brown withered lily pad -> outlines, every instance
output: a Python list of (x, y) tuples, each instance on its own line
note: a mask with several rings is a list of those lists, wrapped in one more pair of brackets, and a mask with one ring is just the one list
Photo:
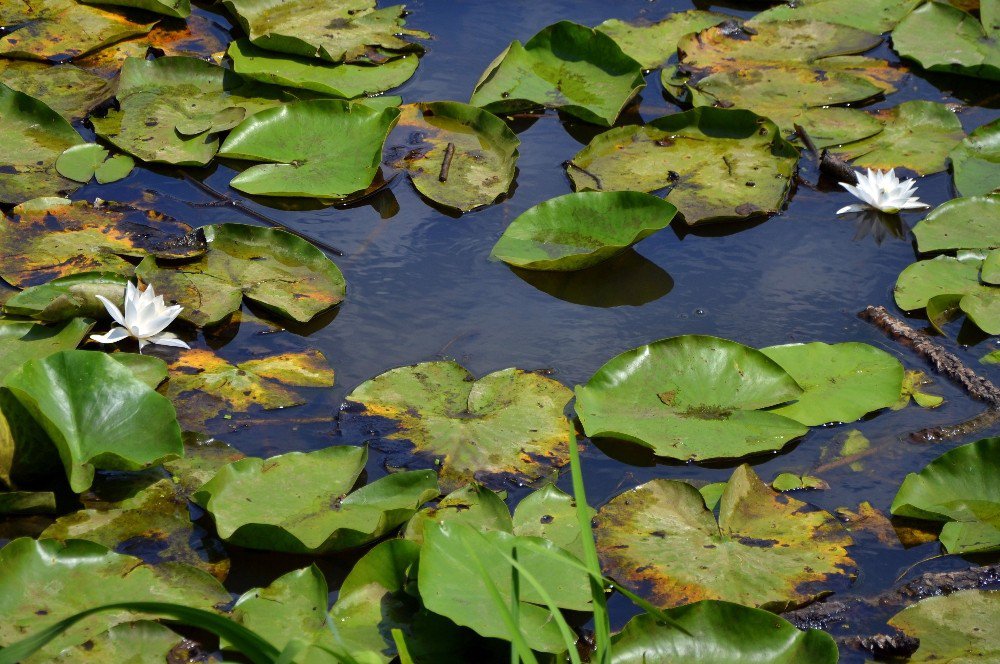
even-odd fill
[(466, 369), (453, 362), (428, 362), (391, 370), (362, 384), (347, 397), (346, 409), (341, 415), (341, 425), (363, 432), (377, 431), (382, 440), (373, 442), (373, 448), (391, 452), (386, 464), (393, 467), (426, 467), (429, 460), (438, 469), (443, 490), (451, 491), (474, 479), (492, 488), (504, 488), (508, 482), (525, 483), (537, 480), (568, 461), (569, 436), (563, 411), (573, 394), (565, 386), (545, 376), (512, 368), (495, 372), (476, 380)]
[(705, 599), (720, 599), (780, 612), (803, 605), (847, 585), (854, 577), (854, 563), (847, 550), (853, 540), (834, 516), (767, 487), (747, 464), (735, 470), (722, 495), (718, 523), (696, 488), (682, 481), (657, 479), (620, 494), (599, 510), (595, 532), (604, 571), (662, 608), (673, 607)]
[(204, 239), (188, 225), (159, 213), (114, 203), (95, 206), (86, 202), (55, 198), (34, 199), (12, 209), (11, 216), (0, 219), (0, 251), (4, 256), (0, 274), (8, 283), (21, 288), (37, 285), (58, 277), (85, 272), (100, 271), (132, 276), (135, 260), (151, 255), (174, 259), (195, 257), (207, 250)]
[(109, 82), (94, 74), (69, 64), (55, 65), (32, 61), (0, 59), (0, 81), (9, 87), (39, 100), (70, 122), (80, 119), (101, 102), (113, 95)]

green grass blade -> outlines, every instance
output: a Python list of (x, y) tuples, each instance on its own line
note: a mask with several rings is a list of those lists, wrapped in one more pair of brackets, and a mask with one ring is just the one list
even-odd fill
[(401, 664), (414, 664), (413, 660), (408, 650), (404, 635), (401, 629), (397, 628), (392, 628), (391, 633), (392, 637), (397, 649), (398, 656)]

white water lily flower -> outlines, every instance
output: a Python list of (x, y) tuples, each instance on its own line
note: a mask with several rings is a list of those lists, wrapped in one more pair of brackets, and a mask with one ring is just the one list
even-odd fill
[(849, 205), (838, 210), (837, 214), (848, 212), (859, 212), (871, 207), (886, 213), (894, 214), (906, 209), (916, 209), (930, 207), (913, 195), (916, 191), (915, 180), (911, 179), (900, 181), (892, 169), (886, 172), (867, 169), (867, 174), (857, 173), (857, 185), (841, 182), (839, 184), (864, 203)]
[(98, 294), (108, 313), (119, 325), (103, 335), (90, 335), (92, 340), (102, 343), (115, 343), (131, 336), (138, 340), (140, 351), (149, 343), (162, 345), (189, 348), (188, 344), (177, 338), (174, 334), (164, 331), (167, 326), (176, 319), (183, 307), (179, 305), (165, 306), (163, 295), (157, 296), (151, 284), (142, 292), (135, 285), (129, 282), (126, 288), (123, 314), (110, 300)]

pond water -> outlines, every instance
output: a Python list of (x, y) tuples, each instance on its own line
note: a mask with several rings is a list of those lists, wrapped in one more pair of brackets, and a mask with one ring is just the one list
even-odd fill
[[(254, 417), (255, 426), (223, 422), (218, 437), (252, 456), (364, 442), (363, 432), (339, 431), (334, 419), (344, 396), (359, 383), (395, 366), (452, 357), (478, 376), (507, 367), (551, 370), (553, 377), (569, 386), (584, 382), (607, 360), (622, 351), (667, 336), (695, 333), (717, 335), (756, 347), (791, 342), (857, 340), (881, 347), (898, 357), (907, 368), (928, 369), (919, 358), (855, 315), (868, 304), (884, 305), (897, 314), (891, 293), (897, 276), (917, 256), (909, 229), (923, 214), (903, 213), (901, 225), (862, 215), (834, 215), (852, 199), (828, 178), (816, 185), (817, 172), (803, 159), (800, 180), (786, 210), (765, 222), (691, 230), (678, 227), (655, 234), (609, 264), (577, 274), (524, 273), (487, 259), (491, 248), (509, 222), (531, 206), (571, 190), (562, 166), (599, 130), (552, 112), (514, 126), (521, 140), (516, 184), (506, 201), (457, 218), (441, 212), (421, 198), (403, 174), (370, 199), (345, 208), (246, 199), (247, 207), (344, 252), (335, 259), (348, 281), (348, 298), (338, 311), (306, 329), (279, 330), (252, 322), (229, 326), (197, 339), (233, 361), (258, 351), (321, 349), (337, 372), (335, 389), (312, 391), (309, 405)], [(660, 18), (669, 12), (697, 7), (748, 17), (750, 3), (724, 4), (660, 0), (577, 1), (416, 0), (408, 3), (410, 25), (434, 34), (415, 76), (398, 91), (406, 101), (467, 100), (482, 70), (513, 39), (525, 40), (545, 26), (563, 18), (592, 26), (606, 19)], [(879, 449), (857, 470), (844, 466), (821, 474), (831, 488), (798, 496), (830, 511), (867, 500), (885, 513), (905, 473), (916, 471), (949, 448), (1000, 430), (935, 445), (911, 443), (906, 434), (924, 427), (961, 422), (984, 408), (940, 376), (931, 388), (947, 402), (933, 411), (912, 406), (844, 425), (817, 428), (782, 452), (748, 460), (765, 481), (784, 471), (806, 473), (816, 468), (826, 447), (835, 453), (847, 432), (857, 428)], [(253, 218), (229, 206), (206, 207), (214, 198), (173, 169), (139, 169), (118, 185), (81, 188), (73, 198), (140, 202), (197, 226), (228, 221), (256, 223)], [(724, 482), (735, 465), (711, 466), (663, 462), (621, 442), (602, 442), (584, 447), (583, 460), (589, 500), (598, 506), (621, 490), (655, 478)], [(910, 74), (897, 94), (870, 107), (893, 106), (909, 98), (954, 103), (966, 132), (1000, 115), (1000, 97), (974, 79)], [(884, 545), (860, 532), (854, 555), (861, 572), (849, 594), (871, 595), (891, 586), (909, 567), (940, 552), (937, 541), (905, 550)], [(236, 551), (227, 585), (234, 593), (268, 583), (283, 572), (304, 565), (305, 559)], [(648, 120), (679, 110), (662, 96), (658, 73), (653, 73), (628, 121)], [(978, 358), (997, 347), (994, 340), (974, 338), (968, 347), (955, 343), (956, 326), (941, 344), (996, 381), (1000, 371), (978, 365)], [(934, 206), (954, 197), (949, 172), (920, 178), (920, 198)], [(213, 188), (240, 199), (227, 185), (235, 171), (223, 164), (185, 172)], [(966, 567), (969, 561), (950, 556), (919, 565), (912, 573)], [(627, 601), (612, 600), (613, 627), (620, 628), (633, 612)], [(341, 558), (321, 562), (333, 587), (348, 567)], [(371, 451), (369, 478), (385, 475), (379, 453)], [(198, 9), (227, 29), (226, 16)], [(873, 55), (899, 61), (886, 45)], [(525, 488), (509, 487), (512, 501), (527, 493)], [(864, 658), (845, 652), (846, 662)]]

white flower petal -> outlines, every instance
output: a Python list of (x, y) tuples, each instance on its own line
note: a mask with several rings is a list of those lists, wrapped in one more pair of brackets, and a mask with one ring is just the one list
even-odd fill
[(160, 312), (155, 316), (143, 321), (142, 333), (141, 337), (149, 337), (157, 334), (161, 332), (176, 318), (180, 311), (180, 307), (170, 307)]
[(835, 214), (843, 214), (849, 212), (860, 212), (865, 210), (867, 206), (860, 204), (852, 204), (838, 210)]
[(129, 332), (123, 327), (115, 327), (107, 333), (103, 335), (91, 335), (90, 339), (98, 342), (107, 344), (116, 343), (130, 336)]
[(167, 346), (179, 347), (187, 349), (191, 347), (185, 342), (177, 338), (175, 334), (167, 332), (164, 332), (159, 334), (148, 337), (148, 342), (150, 343)]
[(115, 304), (103, 296), (98, 294), (96, 296), (103, 304), (108, 313), (117, 324), (124, 326), (126, 325), (125, 318)]
[(138, 311), (137, 307), (138, 301), (141, 295), (135, 285), (130, 282), (127, 284), (124, 304), (124, 308), (123, 312), (125, 320), (125, 326), (131, 328), (138, 319)]

